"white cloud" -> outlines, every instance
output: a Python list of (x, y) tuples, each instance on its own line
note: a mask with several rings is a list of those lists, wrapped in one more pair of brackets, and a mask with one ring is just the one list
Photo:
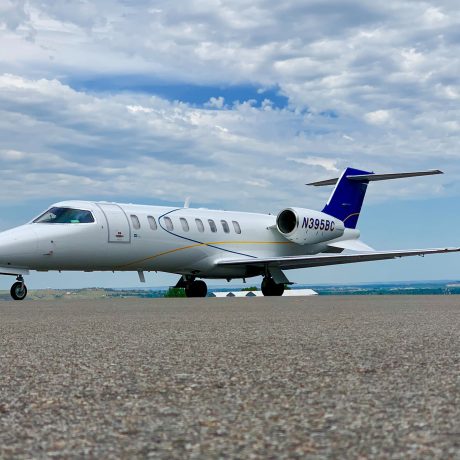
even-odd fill
[[(418, 168), (435, 166), (440, 162), (449, 166), (451, 177), (459, 177), (458, 146), (460, 43), (457, 25), (460, 15), (455, 1), (434, 1), (391, 0), (380, 5), (362, 0), (293, 2), (192, 0), (186, 3), (138, 1), (102, 0), (61, 3), (49, 0), (30, 0), (26, 2), (4, 2), (0, 8), (0, 66), (5, 73), (0, 76), (0, 158), (5, 167), (0, 177), (18, 190), (17, 199), (26, 199), (30, 189), (43, 196), (78, 194), (83, 196), (148, 196), (181, 201), (185, 195), (194, 194), (194, 202), (214, 202), (224, 207), (262, 208), (271, 186), (276, 192), (269, 201), (274, 210), (299, 199), (305, 180), (321, 178), (325, 169), (334, 173), (349, 164), (367, 169), (388, 170), (388, 153), (393, 155), (392, 169), (412, 169), (415, 156)], [(161, 97), (119, 91), (113, 82), (118, 78), (131, 82), (131, 77), (164, 85), (179, 83), (215, 86), (214, 96), (203, 105), (168, 101)], [(238, 83), (263, 88), (277, 88), (289, 101), (288, 108), (279, 109), (271, 97), (257, 104), (247, 96), (234, 105), (231, 97), (219, 95), (219, 88)], [(25, 180), (10, 175), (20, 160), (21, 154), (30, 171)], [(87, 90), (73, 90), (83, 80), (100, 82)], [(55, 173), (60, 175), (55, 187), (47, 186)], [(301, 198), (315, 207), (315, 196)]]
[(439, 8), (432, 6), (427, 8), (423, 14), (423, 18), (428, 26), (435, 26), (444, 25), (448, 22), (448, 18)]
[(2, 150), (4, 151), (0, 151), (0, 159), (4, 161), (20, 161), (24, 160), (27, 156), (28, 155), (23, 152), (15, 150)]
[(17, 0), (3, 0), (0, 4), (0, 25), (2, 25), (6, 28), (11, 30), (15, 30), (29, 19), (25, 11), (25, 1)]
[(339, 170), (336, 165), (337, 165), (337, 160), (320, 157), (307, 157), (305, 158), (286, 158), (290, 161), (300, 164), (311, 166), (319, 166), (328, 171), (333, 172), (338, 172)]
[(385, 124), (389, 122), (391, 119), (391, 115), (390, 111), (386, 110), (379, 110), (367, 113), (366, 113), (364, 117), (367, 122), (372, 124), (379, 125)]
[(208, 102), (203, 105), (206, 107), (220, 109), (224, 108), (225, 99), (221, 96), (217, 97), (211, 97)]
[[(37, 199), (89, 198), (157, 202), (161, 200), (182, 202), (185, 196), (192, 195), (194, 203), (216, 207), (277, 212), (284, 206), (295, 205), (319, 207), (329, 191), (308, 194), (303, 184), (308, 180), (324, 178), (326, 172), (335, 174), (347, 165), (388, 172), (388, 152), (397, 152), (390, 169), (413, 169), (415, 153), (418, 167), (435, 167), (441, 163), (450, 167), (450, 180), (460, 173), (455, 148), (458, 135), (447, 114), (434, 120), (421, 116), (409, 121), (394, 132), (379, 132), (378, 143), (374, 132), (363, 129), (358, 120), (343, 122), (349, 124), (346, 136), (337, 125), (336, 119), (284, 109), (255, 107), (251, 104), (238, 104), (225, 110), (206, 109), (145, 95), (124, 94), (116, 95), (96, 95), (76, 91), (55, 80), (34, 80), (8, 75), (0, 79), (0, 162), (0, 195), (5, 201)], [(417, 188), (404, 189), (404, 194), (420, 197), (431, 194), (443, 178)], [(442, 141), (432, 138), (433, 126), (443, 131)], [(399, 184), (384, 192), (388, 197), (397, 192)], [(354, 143), (344, 142), (344, 136), (353, 137)], [(10, 190), (16, 190), (11, 198)]]

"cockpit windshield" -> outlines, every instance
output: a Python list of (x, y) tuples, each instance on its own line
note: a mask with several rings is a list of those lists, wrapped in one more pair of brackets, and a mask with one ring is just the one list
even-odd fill
[(69, 223), (90, 223), (94, 222), (94, 217), (90, 211), (71, 208), (59, 207), (53, 207), (47, 211), (39, 217), (32, 222), (37, 223), (58, 223), (62, 224)]

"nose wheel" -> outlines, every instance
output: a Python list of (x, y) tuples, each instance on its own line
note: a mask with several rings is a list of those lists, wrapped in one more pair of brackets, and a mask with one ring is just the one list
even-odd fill
[(27, 293), (27, 288), (22, 277), (18, 277), (16, 282), (13, 284), (10, 290), (11, 297), (15, 300), (22, 300), (26, 297)]

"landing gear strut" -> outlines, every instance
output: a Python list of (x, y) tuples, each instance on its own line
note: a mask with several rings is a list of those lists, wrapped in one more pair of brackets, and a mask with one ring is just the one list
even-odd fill
[(279, 284), (274, 281), (273, 278), (266, 276), (263, 280), (261, 286), (261, 290), (264, 296), (282, 296), (284, 292), (285, 288), (285, 284)]
[(11, 297), (15, 300), (22, 300), (26, 297), (27, 293), (27, 288), (25, 284), (24, 283), (24, 279), (21, 275), (16, 278), (17, 281), (12, 286), (10, 290)]
[(201, 280), (197, 280), (193, 277), (182, 277), (175, 286), (177, 287), (186, 289), (185, 290), (186, 297), (207, 297), (207, 286), (205, 282)]

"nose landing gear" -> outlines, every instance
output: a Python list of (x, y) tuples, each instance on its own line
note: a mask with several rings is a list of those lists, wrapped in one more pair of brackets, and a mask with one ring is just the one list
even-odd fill
[(27, 288), (24, 282), (24, 278), (21, 276), (19, 276), (15, 279), (17, 280), (12, 286), (10, 290), (11, 297), (15, 300), (22, 300), (26, 297), (27, 293)]

